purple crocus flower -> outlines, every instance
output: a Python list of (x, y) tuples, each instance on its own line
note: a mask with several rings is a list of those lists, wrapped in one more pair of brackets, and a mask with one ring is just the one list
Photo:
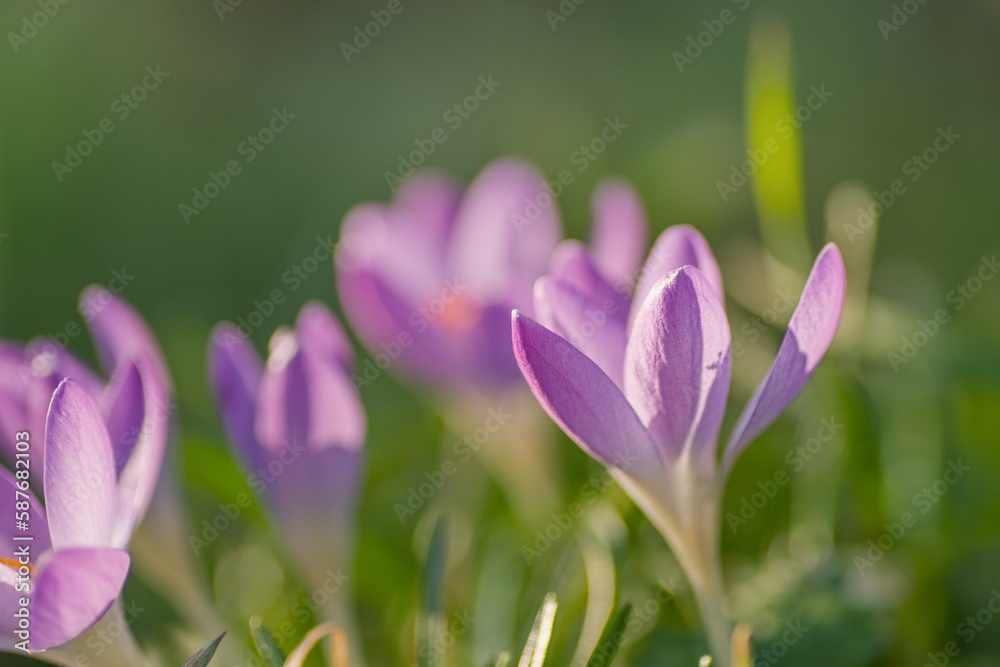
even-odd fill
[[(7, 538), (0, 565), (0, 650), (44, 651), (73, 640), (101, 618), (118, 597), (128, 571), (130, 559), (116, 535), (120, 526), (134, 522), (131, 488), (122, 485), (115, 465), (113, 446), (100, 409), (81, 384), (67, 378), (58, 387), (52, 397), (45, 428), (44, 509), (34, 494), (7, 469), (0, 469), (0, 508), (8, 517), (25, 516), (29, 528), (17, 537), (32, 536), (31, 542)], [(19, 633), (19, 610), (25, 605), (30, 619), (30, 639)]]
[(320, 588), (348, 558), (355, 502), (360, 479), (366, 420), (359, 396), (351, 384), (348, 372), (352, 354), (343, 330), (324, 305), (314, 301), (301, 309), (294, 329), (280, 328), (272, 335), (266, 367), (253, 348), (230, 323), (219, 324), (213, 332), (209, 346), (209, 373), (224, 426), (255, 493), (261, 494), (289, 548), (289, 555), (309, 585)]
[(44, 459), (43, 437), (46, 413), (55, 388), (66, 377), (74, 379), (100, 407), (114, 447), (114, 459), (121, 484), (131, 488), (132, 521), (116, 528), (116, 540), (126, 544), (137, 520), (141, 519), (149, 505), (162, 462), (169, 429), (172, 387), (168, 371), (159, 346), (145, 322), (127, 303), (104, 288), (95, 286), (85, 290), (80, 297), (80, 312), (91, 331), (102, 367), (109, 379), (105, 381), (64, 348), (64, 344), (51, 338), (39, 338), (24, 346), (12, 341), (0, 341), (0, 459), (10, 467), (14, 465), (14, 442), (10, 437), (16, 432), (26, 430), (37, 439), (35, 454), (39, 465)]
[(426, 171), (413, 176), (399, 188), (392, 204), (363, 203), (350, 211), (343, 222), (337, 256), (338, 287), (343, 307), (356, 333), (375, 358), (376, 368), (369, 368), (370, 362), (358, 370), (355, 381), (362, 385), (391, 365), (416, 381), (461, 393), (470, 386), (489, 391), (509, 386), (519, 375), (511, 350), (507, 321), (511, 309), (531, 310), (533, 282), (544, 273), (551, 252), (562, 235), (556, 203), (546, 190), (544, 177), (531, 165), (508, 157), (488, 165), (462, 194), (451, 181)]
[[(81, 295), (81, 313), (91, 328), (102, 363), (111, 377), (106, 383), (82, 363), (51, 340), (37, 340), (25, 346), (12, 342), (0, 342), (0, 428), (5, 438), (0, 449), (10, 469), (0, 469), (3, 504), (14, 516), (16, 490), (28, 495), (31, 534), (32, 612), (31, 650), (46, 650), (73, 639), (101, 618), (116, 599), (128, 568), (127, 544), (150, 504), (162, 462), (168, 432), (170, 381), (160, 350), (146, 324), (126, 303), (103, 288), (92, 287)], [(0, 556), (0, 584), (3, 608), (12, 610), (23, 593), (18, 577), (22, 543), (12, 540)], [(29, 442), (31, 486), (9, 470), (24, 470), (23, 447), (18, 442)], [(13, 627), (2, 621), (2, 649), (9, 650), (16, 644)], [(124, 639), (117, 643), (122, 653), (130, 643)], [(35, 494), (44, 491), (44, 509)]]
[(790, 405), (803, 388), (834, 338), (844, 301), (845, 273), (839, 249), (830, 243), (817, 257), (774, 363), (738, 419), (719, 463), (717, 459), (717, 440), (727, 401), (730, 375), (730, 331), (724, 307), (721, 273), (705, 239), (691, 227), (675, 226), (661, 234), (637, 280), (631, 304), (603, 278), (591, 255), (581, 247), (566, 249), (550, 274), (537, 282), (535, 292), (538, 323), (516, 310), (512, 316), (514, 350), (521, 370), (543, 408), (582, 449), (609, 468), (623, 487), (664, 536), (690, 579), (700, 605), (717, 660), (728, 665), (729, 626), (722, 609), (722, 584), (718, 551), (721, 501), (725, 479), (742, 451)]

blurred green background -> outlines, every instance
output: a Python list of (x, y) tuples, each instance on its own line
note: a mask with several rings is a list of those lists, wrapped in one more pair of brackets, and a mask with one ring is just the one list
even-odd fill
[[(243, 2), (239, 5), (151, 2), (104, 5), (71, 1), (22, 41), (23, 18), (41, 11), (37, 2), (14, 0), (0, 9), (7, 44), (0, 51), (0, 334), (11, 339), (56, 334), (78, 319), (75, 299), (87, 283), (107, 283), (116, 269), (134, 276), (122, 294), (148, 318), (165, 350), (179, 394), (177, 463), (190, 519), (196, 524), (242, 490), (240, 474), (228, 456), (205, 382), (204, 346), (214, 322), (245, 317), (277, 287), (289, 297), (253, 336), (258, 347), (310, 297), (337, 306), (329, 259), (293, 291), (282, 276), (329, 236), (335, 241), (342, 214), (358, 202), (391, 196), (384, 176), (437, 127), (450, 128), (426, 163), (467, 180), (497, 155), (521, 154), (553, 178), (611, 116), (629, 128), (581, 173), (558, 200), (570, 236), (586, 237), (591, 189), (600, 178), (616, 173), (633, 181), (647, 205), (653, 232), (683, 221), (701, 228), (719, 254), (730, 285), (746, 279), (735, 267), (745, 242), (761, 235), (751, 186), (723, 200), (717, 187), (746, 156), (745, 73), (751, 29), (765, 21), (783, 21), (791, 38), (794, 62), (792, 93), (801, 105), (816, 85), (834, 93), (801, 128), (802, 182), (812, 247), (823, 241), (826, 197), (848, 179), (880, 192), (905, 175), (905, 164), (949, 127), (961, 137), (887, 209), (879, 224), (871, 282), (872, 300), (888, 316), (871, 318), (891, 342), (916, 330), (998, 247), (1000, 160), (1000, 3), (985, 0), (927, 1), (887, 36), (878, 22), (892, 20), (892, 2), (800, 3), (764, 0), (666, 3), (585, 1), (553, 28), (558, 2), (461, 3), (402, 0), (402, 11), (347, 63), (342, 46), (387, 3)], [(723, 525), (726, 570), (735, 581), (748, 582), (754, 570), (769, 593), (757, 614), (758, 646), (767, 647), (787, 620), (805, 616), (814, 627), (784, 662), (813, 665), (919, 665), (957, 636), (958, 623), (981, 610), (1000, 583), (1000, 437), (1000, 281), (990, 282), (897, 374), (882, 353), (863, 353), (864, 335), (825, 364), (821, 384), (799, 420), (783, 419), (739, 463), (727, 494), (727, 513), (782, 464), (790, 443), (803, 442), (832, 409), (847, 423), (840, 453), (812, 473), (824, 477), (836, 548), (796, 579), (782, 558), (796, 515), (792, 493), (784, 490), (760, 517), (735, 534)], [(386, 378), (362, 393), (370, 421), (367, 476), (359, 520), (359, 555), (352, 580), (370, 664), (404, 664), (427, 522), (398, 523), (391, 504), (436, 465), (446, 427), (408, 385)], [(542, 567), (505, 569), (498, 548), (517, 564), (519, 546), (537, 527), (517, 523), (492, 485), (477, 530), (468, 530), (449, 589), (450, 605), (457, 611), (474, 604), (484, 563), (521, 582), (511, 634), (520, 642), (553, 577), (581, 580), (572, 555), (547, 557)], [(249, 605), (277, 626), (297, 590), (258, 511), (219, 540), (196, 564), (209, 579), (221, 563), (259, 563), (260, 593), (233, 602), (232, 584), (215, 583), (224, 617), (242, 628)], [(859, 578), (852, 562), (947, 461), (959, 458), (973, 469), (871, 573)], [(700, 633), (688, 601), (665, 604), (621, 658), (621, 664), (695, 664)], [(623, 591), (638, 590), (638, 603), (652, 594), (651, 563), (665, 559), (663, 543), (620, 493), (610, 497), (627, 521), (631, 556), (616, 555)], [(296, 116), (188, 225), (178, 208), (230, 160), (243, 158), (238, 146), (268, 123), (276, 107)], [(179, 616), (137, 577), (128, 592), (154, 611), (137, 617), (134, 628), (146, 645), (163, 641)], [(1000, 656), (1000, 617), (968, 643), (953, 664), (994, 666)], [(52, 165), (108, 116), (115, 128), (60, 181)], [(441, 116), (477, 88), (479, 76), (492, 76), (501, 86), (455, 130)], [(566, 500), (599, 469), (563, 438)], [(679, 72), (674, 57), (727, 8), (736, 18)], [(141, 82), (148, 66), (169, 74), (123, 119), (114, 100)], [(893, 463), (913, 445), (931, 466), (909, 474)], [(94, 359), (84, 334), (69, 342), (73, 352)], [(753, 314), (733, 304), (734, 330)], [(574, 633), (572, 595), (567, 604), (565, 635)], [(773, 353), (779, 339), (772, 331), (759, 344)], [(569, 650), (553, 656), (554, 664), (569, 664)]]

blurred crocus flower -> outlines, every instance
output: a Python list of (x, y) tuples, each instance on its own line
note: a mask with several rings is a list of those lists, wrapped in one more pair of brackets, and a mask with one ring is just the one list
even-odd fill
[[(661, 532), (688, 575), (706, 622), (709, 640), (718, 663), (728, 665), (730, 626), (722, 608), (723, 592), (719, 555), (720, 510), (725, 479), (742, 451), (793, 402), (825, 354), (835, 335), (844, 301), (845, 273), (839, 249), (829, 243), (817, 257), (774, 363), (736, 422), (720, 463), (717, 459), (717, 440), (727, 401), (730, 375), (730, 330), (724, 307), (721, 272), (704, 238), (691, 227), (675, 226), (662, 233), (637, 279), (631, 304), (603, 278), (590, 254), (581, 248), (571, 249), (535, 287), (537, 322), (516, 310), (512, 317), (514, 349), (521, 370), (544, 409), (582, 449), (609, 468), (624, 489)], [(606, 314), (600, 326), (593, 324), (595, 311)]]
[[(12, 538), (0, 559), (0, 585), (4, 585), (3, 608), (11, 610), (24, 593), (23, 566), (31, 576), (32, 650), (46, 650), (69, 641), (103, 618), (116, 599), (128, 568), (127, 545), (150, 505), (161, 467), (168, 429), (171, 384), (159, 347), (145, 323), (124, 301), (102, 288), (92, 287), (83, 292), (80, 304), (84, 320), (90, 325), (103, 366), (111, 378), (106, 382), (64, 349), (66, 341), (51, 338), (36, 340), (24, 347), (11, 341), (0, 344), (0, 424), (3, 457), (16, 474), (0, 469), (0, 486), (11, 488), (2, 496), (12, 511), (29, 512), (30, 559), (20, 550), (26, 543)], [(123, 656), (124, 664), (134, 664), (131, 637), (124, 632), (113, 648), (104, 648), (105, 660)], [(47, 659), (55, 660), (65, 649), (47, 651)], [(5, 632), (4, 649), (12, 649), (11, 636)], [(34, 493), (44, 490), (44, 509)]]
[[(173, 405), (171, 380), (159, 346), (143, 319), (123, 300), (104, 288), (94, 286), (83, 291), (80, 300), (80, 311), (92, 334), (102, 368), (109, 379), (105, 380), (65, 349), (70, 337), (64, 332), (54, 337), (38, 338), (25, 345), (12, 341), (0, 341), (0, 459), (13, 468), (15, 457), (13, 433), (26, 430), (36, 438), (36, 466), (44, 460), (42, 440), (46, 415), (53, 392), (64, 378), (72, 378), (99, 405), (112, 441), (115, 465), (122, 483), (133, 489), (134, 519), (139, 520), (148, 508), (163, 459)], [(115, 535), (126, 542), (133, 528), (133, 524), (120, 527)], [(80, 333), (76, 322), (67, 325), (66, 331)]]
[(511, 385), (519, 376), (511, 350), (507, 322), (511, 308), (530, 311), (533, 282), (544, 273), (551, 253), (561, 236), (561, 225), (555, 201), (545, 186), (545, 178), (531, 165), (508, 157), (488, 165), (462, 193), (451, 181), (429, 172), (418, 173), (401, 185), (392, 204), (364, 203), (349, 211), (343, 223), (337, 254), (338, 291), (348, 319), (375, 359), (357, 370), (354, 382), (362, 387), (391, 366), (413, 379), (456, 394), (473, 387), (488, 393)]
[[(65, 379), (53, 394), (45, 426), (44, 509), (21, 476), (0, 468), (0, 505), (7, 516), (16, 517), (18, 532), (6, 541), (0, 565), (0, 650), (42, 652), (70, 643), (102, 618), (117, 600), (129, 569), (130, 558), (123, 548), (128, 536), (121, 529), (136, 522), (134, 490), (122, 477), (115, 464), (115, 451), (100, 408), (80, 383)], [(126, 653), (132, 645), (125, 637), (105, 649), (107, 664), (133, 664), (137, 654)], [(35, 443), (28, 436), (20, 452), (31, 452)], [(127, 656), (119, 663), (114, 658), (123, 654)], [(33, 470), (29, 467), (18, 466), (18, 471)]]
[(314, 302), (302, 307), (294, 329), (279, 328), (272, 336), (266, 365), (233, 325), (224, 322), (215, 328), (209, 346), (209, 372), (224, 426), (255, 493), (261, 495), (289, 549), (289, 555), (308, 585), (317, 589), (341, 586), (336, 567), (345, 565), (349, 557), (356, 497), (360, 481), (366, 419), (359, 397), (350, 380), (351, 349), (339, 324), (322, 304)]

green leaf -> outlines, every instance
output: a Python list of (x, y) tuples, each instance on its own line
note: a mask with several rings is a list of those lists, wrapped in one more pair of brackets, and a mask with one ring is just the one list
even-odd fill
[(285, 660), (285, 655), (277, 645), (271, 633), (264, 627), (260, 618), (256, 616), (250, 619), (249, 624), (252, 637), (257, 650), (263, 661), (265, 667), (283, 667)]
[(542, 605), (537, 614), (531, 631), (517, 667), (543, 667), (551, 639), (554, 620), (558, 605), (555, 593), (550, 592), (546, 595)]
[(421, 667), (433, 667), (439, 663), (441, 657), (433, 645), (433, 639), (438, 635), (439, 627), (444, 627), (443, 612), (443, 598), (444, 580), (447, 570), (447, 564), (449, 537), (448, 517), (442, 514), (437, 520), (431, 537), (421, 578), (422, 594), (422, 608), (418, 615), (417, 623), (416, 642), (417, 663)]
[(224, 632), (219, 635), (211, 642), (196, 653), (184, 663), (183, 667), (206, 667), (213, 657), (218, 647), (226, 633)]
[(747, 158), (756, 165), (752, 176), (756, 207), (766, 248), (775, 258), (788, 266), (804, 271), (808, 269), (810, 257), (806, 228), (800, 139), (801, 127), (795, 115), (796, 111), (792, 81), (792, 53), (791, 38), (786, 27), (779, 23), (766, 23), (755, 27), (751, 35), (746, 71), (745, 98)]
[(631, 603), (625, 603), (609, 619), (592, 654), (586, 663), (586, 667), (607, 667), (611, 664), (619, 649), (624, 638), (625, 630), (632, 608)]

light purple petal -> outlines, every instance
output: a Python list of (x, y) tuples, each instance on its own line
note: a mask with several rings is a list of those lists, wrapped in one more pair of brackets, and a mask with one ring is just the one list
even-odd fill
[(404, 240), (413, 251), (413, 242), (425, 247), (426, 256), (442, 258), (447, 250), (462, 192), (460, 187), (449, 177), (427, 170), (422, 170), (406, 180), (396, 191), (390, 215), (396, 227), (405, 227), (413, 233), (404, 233)]
[(115, 506), (116, 480), (112, 446), (100, 412), (92, 398), (75, 382), (67, 379), (61, 383), (52, 397), (46, 428), (44, 493), (53, 547), (57, 549), (78, 546), (106, 546), (110, 544)]
[(124, 356), (120, 361), (106, 388), (101, 403), (113, 449), (116, 473), (120, 474), (139, 440), (146, 409), (140, 372), (134, 361)]
[(657, 239), (639, 275), (632, 301), (630, 322), (634, 322), (637, 313), (653, 286), (662, 278), (685, 265), (693, 266), (699, 269), (721, 298), (724, 293), (721, 272), (707, 241), (695, 228), (687, 225), (675, 225), (665, 230)]
[(596, 261), (606, 279), (613, 285), (623, 281), (632, 281), (639, 269), (647, 249), (648, 233), (646, 214), (641, 201), (634, 189), (625, 180), (611, 179), (600, 184), (594, 194), (592, 204), (593, 229), (591, 235), (590, 247)]
[(445, 275), (445, 257), (438, 231), (424, 229), (425, 213), (409, 214), (390, 205), (367, 203), (356, 206), (348, 212), (343, 222), (336, 252), (337, 273), (342, 276), (361, 271), (374, 273), (407, 301), (416, 302), (435, 289)]
[(735, 426), (725, 453), (725, 470), (729, 470), (747, 445), (774, 421), (796, 398), (824, 356), (836, 333), (844, 303), (846, 279), (842, 256), (836, 245), (831, 243), (826, 245), (817, 258), (804, 288), (798, 305), (790, 320), (787, 332), (772, 367), (753, 395)]
[(125, 436), (126, 446), (117, 452), (124, 455), (128, 441), (134, 441), (118, 474), (117, 487), (117, 501), (112, 536), (112, 546), (123, 547), (130, 541), (133, 530), (144, 517), (158, 483), (166, 446), (169, 411), (160, 403), (156, 385), (145, 359), (139, 359), (135, 368), (135, 375), (138, 379), (139, 386), (128, 389), (139, 394), (133, 400), (142, 400), (142, 421), (137, 425), (131, 424)]
[(102, 365), (106, 373), (111, 374), (117, 366), (120, 357), (125, 356), (135, 359), (144, 358), (150, 366), (151, 378), (158, 395), (164, 398), (172, 393), (172, 385), (167, 367), (158, 343), (144, 320), (122, 299), (101, 286), (92, 286), (84, 290), (80, 298), (80, 309), (89, 324)]
[(550, 417), (586, 452), (605, 465), (625, 468), (628, 473), (639, 476), (648, 471), (663, 470), (655, 444), (621, 391), (597, 365), (567, 341), (521, 313), (514, 311), (512, 318), (514, 350), (519, 365), (532, 391)]
[(283, 454), (276, 457), (281, 463), (280, 472), (272, 477), (267, 489), (270, 510), (276, 520), (275, 525), (285, 543), (292, 545), (289, 555), (307, 580), (315, 580), (315, 576), (334, 564), (349, 562), (352, 530), (358, 491), (361, 485), (363, 452), (339, 447), (301, 452), (289, 444)]
[(296, 335), (303, 344), (311, 347), (318, 353), (348, 369), (354, 366), (353, 350), (345, 331), (340, 324), (324, 304), (318, 301), (310, 301), (303, 306), (298, 315), (296, 322)]
[(622, 387), (622, 379), (626, 341), (626, 334), (621, 307), (614, 302), (597, 303), (569, 285), (549, 276), (544, 276), (535, 283), (535, 312), (539, 323), (566, 339), (598, 365), (618, 387)]
[(626, 349), (624, 383), (624, 392), (640, 418), (669, 461), (675, 460), (697, 440), (698, 449), (692, 453), (700, 459), (714, 457), (714, 447), (724, 409), (729, 380), (730, 338), (729, 326), (721, 299), (714, 287), (696, 267), (686, 266), (661, 279), (652, 289), (639, 310)]
[[(388, 367), (393, 373), (402, 370), (417, 378), (436, 384), (446, 383), (464, 370), (453, 363), (454, 342), (448, 336), (449, 330), (441, 327), (441, 320), (436, 321), (434, 326), (420, 314), (418, 305), (407, 302), (403, 296), (387, 284), (378, 273), (367, 270), (341, 272), (338, 282), (341, 303), (355, 332), (378, 363), (373, 369), (371, 361), (366, 361), (355, 370), (355, 374), (366, 381), (375, 381)], [(467, 302), (464, 306), (467, 312), (462, 327), (466, 329), (480, 326), (483, 311), (476, 303)]]
[(237, 449), (243, 464), (248, 470), (256, 470), (264, 461), (259, 443), (255, 434), (256, 404), (263, 363), (251, 344), (243, 338), (235, 327), (228, 323), (221, 323), (215, 327), (210, 337), (208, 355), (209, 377), (218, 410), (229, 439)]
[(531, 308), (533, 283), (545, 270), (551, 253), (561, 235), (561, 226), (556, 202), (546, 190), (544, 176), (531, 165), (520, 160), (508, 158), (495, 161), (486, 167), (469, 186), (457, 214), (449, 264), (459, 280), (470, 285), (474, 297), (484, 303), (503, 303), (524, 309)]
[(130, 561), (127, 551), (109, 548), (74, 548), (55, 551), (40, 570), (30, 604), (32, 619), (31, 649), (35, 651), (46, 650), (65, 643), (80, 635), (101, 618), (119, 595), (127, 575)]
[(575, 240), (567, 240), (560, 243), (552, 253), (548, 275), (572, 287), (596, 303), (601, 304), (608, 310), (613, 310), (616, 319), (624, 325), (627, 320), (629, 305), (628, 297), (630, 290), (624, 281), (614, 286), (603, 276), (590, 251), (581, 243)]
[(317, 354), (308, 347), (301, 345), (291, 331), (280, 328), (273, 336), (267, 366), (260, 383), (256, 421), (256, 433), (261, 443), (272, 455), (289, 443), (319, 451), (333, 446), (357, 451), (364, 441), (366, 427), (365, 417), (359, 398), (346, 373), (338, 364)]

